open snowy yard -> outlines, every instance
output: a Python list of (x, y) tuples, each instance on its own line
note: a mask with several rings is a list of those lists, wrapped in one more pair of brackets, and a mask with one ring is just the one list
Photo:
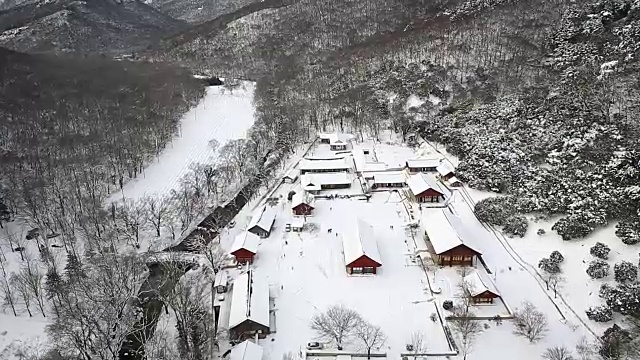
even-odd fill
[[(284, 226), (291, 217), (289, 207), (284, 199), (285, 206), (278, 205), (278, 216), (274, 230), (269, 238), (261, 241), (254, 266), (255, 270), (267, 276), (275, 300), (277, 332), (271, 336), (275, 341), (263, 341), (269, 359), (280, 359), (285, 352), (298, 352), (307, 342), (317, 340), (317, 336), (309, 326), (312, 316), (335, 304), (342, 304), (356, 310), (367, 320), (381, 327), (388, 337), (387, 343), (380, 351), (389, 352), (392, 357), (397, 357), (409, 341), (413, 332), (420, 332), (424, 334), (429, 352), (449, 352), (449, 347), (440, 323), (429, 319), (430, 315), (436, 311), (426, 283), (426, 277), (420, 266), (412, 262), (409, 254), (413, 252), (413, 246), (403, 227), (406, 220), (406, 214), (397, 197), (382, 193), (374, 195), (371, 201), (339, 199), (316, 201), (316, 213), (307, 219), (307, 224), (312, 223), (318, 227), (314, 232), (292, 233), (283, 232)], [(382, 262), (378, 275), (348, 276), (346, 272), (341, 237), (350, 235), (356, 215), (373, 226)], [(346, 349), (361, 350), (354, 340)]]
[(251, 82), (241, 82), (241, 86), (232, 92), (220, 86), (207, 87), (205, 97), (200, 100), (199, 104), (184, 115), (180, 122), (178, 134), (174, 139), (154, 162), (145, 168), (143, 174), (127, 183), (121, 192), (115, 192), (107, 202), (116, 201), (124, 197), (136, 200), (146, 195), (156, 194), (168, 194), (170, 190), (177, 187), (182, 176), (188, 173), (192, 164), (203, 163), (212, 163), (217, 155), (209, 145), (212, 140), (216, 140), (220, 147), (230, 140), (245, 137), (248, 130), (254, 122), (253, 94), (255, 89), (255, 84)]

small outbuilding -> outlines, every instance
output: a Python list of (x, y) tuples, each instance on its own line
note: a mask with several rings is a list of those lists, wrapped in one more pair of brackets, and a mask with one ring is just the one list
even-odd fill
[(457, 177), (453, 176), (448, 179), (447, 182), (448, 183), (450, 187), (454, 187), (455, 188), (464, 186), (463, 185), (463, 184)]
[(448, 209), (442, 209), (431, 214), (424, 222), (426, 240), (433, 259), (436, 264), (442, 266), (472, 266), (475, 260), (482, 255), (478, 247), (474, 241), (474, 234), (469, 231), (464, 225), (461, 220)]
[(407, 180), (405, 172), (381, 172), (373, 174), (372, 183), (373, 181), (372, 188), (376, 189), (383, 188), (401, 188), (407, 186)]
[(299, 171), (296, 169), (292, 169), (286, 173), (283, 177), (283, 181), (286, 183), (293, 183), (298, 179), (299, 175)]
[(267, 280), (253, 270), (249, 270), (235, 279), (233, 285), (232, 296), (229, 315), (229, 329), (230, 339), (235, 340), (243, 340), (256, 337), (264, 338), (270, 333), (269, 292), (269, 286)]
[(292, 219), (290, 224), (292, 232), (299, 232), (303, 231), (305, 222), (304, 218), (298, 217)]
[(236, 236), (229, 251), (230, 254), (235, 257), (236, 261), (241, 264), (248, 263), (252, 263), (257, 252), (258, 247), (259, 243), (259, 236), (248, 231), (244, 231)]
[(333, 151), (343, 151), (347, 149), (347, 143), (337, 137), (334, 138), (330, 140), (330, 149)]
[(442, 163), (437, 167), (437, 171), (440, 178), (446, 181), (455, 176), (455, 168), (447, 161), (442, 161)]
[(302, 215), (306, 216), (311, 215), (314, 209), (315, 209), (314, 205), (315, 205), (314, 197), (310, 194), (304, 191), (294, 194), (291, 205), (292, 211), (294, 215)]
[(221, 294), (226, 293), (228, 285), (228, 277), (226, 271), (220, 270), (219, 269), (214, 278), (214, 284), (216, 292), (216, 293)]
[(412, 173), (425, 172), (430, 172), (434, 173), (437, 172), (437, 168), (441, 163), (442, 159), (438, 157), (433, 157), (429, 158), (424, 158), (407, 160), (406, 165), (408, 171)]
[(377, 274), (377, 268), (382, 266), (380, 255), (372, 226), (361, 219), (356, 219), (355, 230), (350, 234), (346, 234), (342, 236), (344, 254), (346, 270), (348, 274)]
[(232, 348), (230, 353), (229, 360), (262, 360), (263, 356), (263, 348), (255, 343), (249, 340), (245, 340), (245, 341), (237, 345)]
[(500, 294), (491, 279), (483, 273), (482, 274), (478, 271), (474, 271), (463, 278), (463, 283), (468, 296), (471, 298), (472, 302), (476, 304), (489, 303), (493, 303), (495, 299), (500, 297)]
[(407, 181), (407, 185), (409, 186), (410, 194), (414, 201), (421, 203), (438, 203), (447, 200), (450, 194), (444, 185), (432, 174), (416, 173), (418, 174), (410, 175)]
[(269, 237), (272, 227), (275, 221), (276, 216), (276, 212), (274, 208), (266, 205), (265, 206), (257, 210), (254, 214), (247, 228), (248, 231), (261, 237), (261, 238), (265, 238)]

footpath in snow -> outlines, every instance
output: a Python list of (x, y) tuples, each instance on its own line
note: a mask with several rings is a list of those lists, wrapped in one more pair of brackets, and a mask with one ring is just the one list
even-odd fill
[(156, 194), (166, 194), (172, 189), (177, 188), (180, 180), (189, 170), (192, 164), (203, 163), (212, 163), (217, 155), (209, 145), (211, 140), (216, 140), (221, 148), (227, 141), (245, 137), (248, 130), (254, 123), (254, 107), (252, 103), (255, 86), (253, 82), (241, 82), (241, 86), (231, 92), (222, 86), (208, 87), (205, 95), (198, 105), (186, 113), (181, 120), (178, 134), (155, 161), (144, 169), (143, 173), (139, 177), (128, 182), (121, 191), (116, 192), (108, 199), (107, 203), (120, 200), (124, 197), (137, 200), (147, 195)]

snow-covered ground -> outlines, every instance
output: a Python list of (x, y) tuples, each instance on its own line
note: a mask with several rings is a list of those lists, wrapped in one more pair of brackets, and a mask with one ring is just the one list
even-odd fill
[(179, 132), (174, 139), (161, 154), (156, 161), (145, 168), (143, 173), (139, 178), (132, 180), (125, 185), (122, 190), (115, 193), (108, 199), (107, 203), (119, 200), (124, 197), (136, 200), (146, 195), (159, 194), (167, 194), (178, 186), (181, 178), (188, 173), (192, 164), (201, 163), (205, 164), (213, 162), (217, 155), (209, 145), (210, 140), (216, 140), (221, 148), (227, 141), (245, 137), (248, 130), (254, 122), (254, 115), (253, 96), (255, 89), (255, 83), (249, 82), (242, 82), (240, 87), (232, 92), (220, 86), (208, 87), (205, 95), (198, 105), (185, 114), (180, 122)]
[[(615, 236), (615, 223), (611, 224), (605, 228), (599, 229), (584, 239), (578, 239), (564, 242), (559, 235), (550, 229), (558, 218), (554, 218), (546, 221), (531, 221), (529, 230), (524, 238), (513, 238), (508, 240), (515, 250), (529, 263), (536, 266), (540, 259), (548, 256), (554, 249), (559, 251), (565, 256), (565, 261), (561, 264), (562, 276), (565, 280), (561, 285), (559, 292), (562, 297), (576, 312), (586, 322), (593, 328), (602, 331), (613, 324), (612, 322), (604, 323), (593, 322), (587, 319), (584, 311), (590, 307), (604, 304), (597, 294), (602, 283), (616, 284), (613, 278), (613, 266), (623, 260), (637, 264), (640, 251), (640, 245), (627, 245)], [(590, 253), (590, 248), (597, 242), (601, 242), (609, 246), (611, 250), (607, 261), (611, 266), (611, 271), (609, 276), (603, 279), (592, 279), (586, 272), (589, 262), (595, 259)], [(545, 229), (545, 235), (537, 235), (538, 229)]]
[[(254, 265), (255, 270), (267, 276), (275, 299), (277, 332), (271, 336), (275, 340), (263, 342), (268, 359), (280, 359), (284, 353), (291, 352), (295, 353), (309, 341), (315, 341), (317, 337), (309, 326), (312, 316), (334, 304), (341, 304), (357, 310), (365, 319), (382, 327), (388, 337), (387, 345), (381, 349), (397, 357), (408, 342), (413, 332), (423, 332), (428, 340), (428, 350), (434, 352), (449, 352), (449, 347), (440, 323), (429, 320), (429, 316), (437, 311), (429, 293), (425, 274), (420, 266), (411, 260), (415, 247), (407, 237), (404, 226), (408, 217), (398, 199), (385, 193), (374, 194), (370, 202), (352, 199), (317, 200), (315, 214), (307, 218), (307, 224), (315, 224), (315, 230), (298, 233), (284, 233), (284, 226), (291, 218), (289, 204), (284, 196), (278, 207), (278, 217), (270, 237), (261, 241)], [(374, 227), (383, 265), (376, 276), (347, 276), (341, 240), (352, 228), (356, 214)], [(228, 244), (236, 231), (223, 235), (223, 244)], [(285, 185), (275, 194), (286, 195), (292, 185)], [(348, 348), (356, 351), (361, 349), (355, 341)]]

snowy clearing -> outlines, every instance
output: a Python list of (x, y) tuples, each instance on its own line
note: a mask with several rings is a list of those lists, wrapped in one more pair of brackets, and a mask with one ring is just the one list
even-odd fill
[(146, 167), (140, 177), (125, 184), (121, 192), (115, 192), (105, 203), (119, 200), (124, 197), (137, 200), (147, 195), (156, 194), (168, 194), (170, 190), (177, 188), (180, 180), (190, 169), (192, 164), (203, 163), (212, 163), (217, 155), (209, 145), (210, 140), (216, 140), (220, 147), (230, 140), (245, 137), (248, 130), (254, 122), (253, 94), (255, 90), (255, 84), (251, 82), (242, 82), (240, 87), (232, 92), (220, 86), (207, 88), (206, 94), (198, 105), (185, 114), (180, 122), (179, 133), (176, 137), (153, 163)]

